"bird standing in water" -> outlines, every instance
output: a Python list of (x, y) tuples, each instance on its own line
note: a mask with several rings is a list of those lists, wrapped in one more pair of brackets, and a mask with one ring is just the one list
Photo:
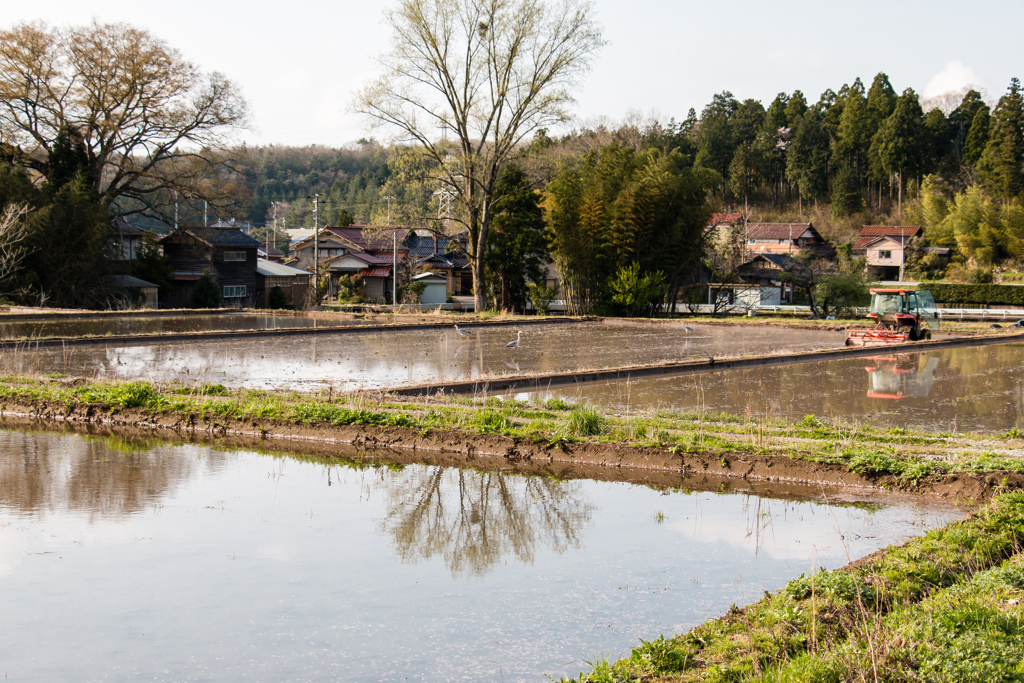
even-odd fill
[(458, 333), (463, 336), (468, 336), (472, 333), (467, 329), (461, 328), (456, 324), (455, 323), (455, 328)]
[(517, 339), (512, 341), (505, 345), (506, 348), (515, 348), (519, 346), (521, 338), (521, 331), (517, 331)]

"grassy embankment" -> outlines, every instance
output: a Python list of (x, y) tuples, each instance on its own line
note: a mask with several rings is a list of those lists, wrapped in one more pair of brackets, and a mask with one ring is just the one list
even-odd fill
[(341, 395), (227, 389), (220, 385), (159, 386), (144, 382), (71, 382), (56, 378), (0, 377), (0, 402), (42, 406), (57, 414), (75, 408), (115, 414), (128, 409), (205, 425), (229, 420), (252, 425), (359, 426), (382, 429), (405, 428), (427, 434), (432, 430), (453, 430), (467, 433), (499, 435), (560, 450), (581, 443), (606, 443), (664, 450), (666, 455), (723, 453), (786, 457), (817, 463), (837, 464), (864, 476), (892, 476), (897, 487), (912, 489), (921, 479), (1002, 471), (1024, 474), (1024, 461), (1019, 456), (1024, 437), (1017, 429), (1003, 434), (928, 433), (900, 428), (889, 429), (822, 420), (810, 414), (796, 423), (765, 416), (663, 411), (635, 414), (608, 414), (590, 405), (575, 405), (556, 399), (537, 404), (495, 398), (477, 399), (458, 397), (407, 399), (376, 393)]
[[(972, 517), (837, 571), (821, 571), (795, 579), (781, 591), (686, 633), (643, 643), (621, 662), (598, 662), (578, 680), (598, 683), (625, 681), (681, 681), (1024, 680), (1024, 638), (1021, 633), (1024, 593), (1024, 492), (1008, 492), (996, 497)], [(112, 415), (132, 411), (212, 423), (232, 419), (252, 424), (361, 425), (371, 429), (452, 430), (532, 441), (556, 449), (590, 441), (664, 449), (667, 453), (750, 453), (840, 464), (860, 473), (889, 475), (907, 489), (923, 478), (993, 471), (1024, 472), (1024, 463), (1012, 453), (1024, 445), (1017, 431), (999, 435), (937, 434), (831, 423), (809, 416), (796, 423), (749, 416), (663, 412), (639, 415), (605, 414), (590, 406), (574, 406), (555, 399), (536, 406), (516, 401), (456, 398), (400, 401), (386, 395), (336, 396), (226, 389), (220, 385), (156, 386), (143, 382), (108, 383), (10, 377), (0, 379), (0, 402), (56, 411), (85, 407)]]

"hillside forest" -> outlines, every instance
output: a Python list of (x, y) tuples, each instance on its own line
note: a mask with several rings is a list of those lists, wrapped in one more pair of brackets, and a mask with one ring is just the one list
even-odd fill
[[(593, 122), (556, 136), (542, 130), (522, 149), (515, 163), (516, 192), (533, 200), (509, 202), (535, 218), (504, 221), (526, 240), (507, 253), (530, 260), (530, 267), (505, 268), (524, 278), (540, 277), (539, 261), (553, 261), (570, 295), (590, 304), (632, 309), (638, 291), (677, 293), (705, 257), (704, 230), (714, 212), (735, 210), (754, 222), (810, 222), (836, 247), (852, 242), (862, 225), (923, 225), (925, 245), (950, 247), (954, 255), (948, 271), (924, 257), (912, 265), (910, 276), (1013, 280), (1024, 262), (1024, 94), (1016, 78), (995, 102), (973, 88), (924, 101), (909, 87), (898, 93), (883, 72), (866, 84), (859, 78), (810, 102), (803, 92), (781, 93), (768, 104), (722, 91), (700, 111), (662, 122), (637, 116), (620, 123)], [(345, 147), (237, 147), (219, 152), (219, 162), (202, 170), (202, 194), (161, 196), (143, 206), (123, 197), (110, 203), (106, 212), (158, 233), (169, 231), (175, 211), (182, 226), (229, 219), (256, 227), (253, 235), (286, 250), (288, 229), (312, 226), (315, 194), (319, 224), (406, 224), (452, 232), (434, 170), (411, 148), (364, 139)], [(55, 201), (89, 205), (90, 216), (97, 216), (96, 198), (68, 187), (47, 187), (11, 161), (0, 160), (0, 204), (19, 199), (50, 212), (35, 211), (36, 244), (54, 227)], [(5, 296), (28, 299), (42, 286), (48, 264), (31, 265), (7, 283)], [(495, 289), (494, 304), (522, 305), (528, 282), (518, 282), (514, 303)], [(67, 287), (49, 293), (66, 304), (91, 303)], [(74, 131), (68, 131), (65, 155), (75, 164)], [(495, 249), (508, 249), (510, 236), (495, 231)], [(89, 254), (100, 250), (97, 242), (88, 244)]]

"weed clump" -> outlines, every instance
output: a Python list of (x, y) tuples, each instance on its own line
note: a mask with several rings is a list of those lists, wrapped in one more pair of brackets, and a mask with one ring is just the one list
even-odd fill
[(576, 438), (599, 435), (603, 432), (606, 420), (597, 407), (590, 405), (583, 405), (572, 410), (562, 421), (559, 428), (559, 432), (563, 437)]

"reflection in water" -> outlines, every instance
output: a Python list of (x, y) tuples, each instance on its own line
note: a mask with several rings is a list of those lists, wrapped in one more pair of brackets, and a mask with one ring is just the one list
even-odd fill
[(439, 555), (454, 576), (484, 573), (503, 559), (511, 556), (524, 563), (532, 563), (539, 543), (559, 553), (579, 547), (581, 531), (591, 519), (593, 505), (586, 499), (579, 482), (558, 482), (547, 479), (435, 467), (423, 468), (406, 468), (390, 477), (387, 487), (387, 515), (380, 528), (392, 538), (401, 561), (412, 563)]
[(163, 448), (110, 439), (67, 438), (13, 431), (0, 431), (0, 505), (31, 514), (70, 512), (92, 518), (119, 518), (139, 512), (169, 495), (190, 478), (218, 464), (221, 459), (216, 451), (210, 451), (207, 458), (182, 457)]
[(569, 323), (526, 327), (513, 356), (505, 346), (511, 337), (508, 327), (477, 327), (469, 338), (462, 338), (454, 329), (377, 332), (160, 344), (11, 350), (0, 353), (0, 371), (23, 374), (60, 373), (77, 376), (156, 381), (215, 382), (231, 387), (303, 389), (312, 390), (332, 386), (336, 390), (389, 387), (436, 381), (476, 380), (522, 372), (548, 372), (587, 368), (610, 367), (716, 356), (745, 355), (803, 349), (839, 348), (844, 340), (839, 332), (780, 329), (707, 327), (688, 337), (682, 325), (638, 325), (626, 323)]
[(579, 659), (592, 652), (621, 653), (643, 640), (687, 629), (809, 569), (812, 553), (828, 568), (846, 563), (846, 549), (856, 558), (959, 517), (955, 511), (904, 505), (870, 510), (709, 493), (660, 491), (619, 483), (553, 480), (410, 465), (397, 470), (329, 460), (314, 462), (196, 446), (154, 446), (55, 434), (0, 432), (0, 610), (5, 620), (0, 639), (4, 672), (13, 680), (145, 679), (150, 680), (396, 680), (543, 681), (579, 672)]
[(927, 398), (935, 381), (934, 374), (939, 364), (939, 357), (918, 353), (894, 353), (870, 357), (865, 368), (869, 378), (868, 398), (882, 399)]
[[(225, 330), (244, 330), (315, 327), (324, 325), (324, 321), (298, 315), (289, 315), (245, 313), (205, 314), (148, 317), (142, 316), (112, 316), (100, 318), (60, 318), (26, 321), (6, 320), (0, 315), (0, 339), (18, 339), (27, 338), (151, 334), (216, 331)], [(361, 324), (357, 321), (345, 321), (346, 325)]]
[(1024, 428), (1024, 344), (1012, 343), (987, 346), (954, 348), (911, 354), (899, 354), (890, 349), (880, 349), (877, 356), (867, 361), (862, 358), (801, 363), (770, 367), (754, 367), (691, 375), (653, 377), (614, 382), (597, 382), (519, 393), (514, 397), (527, 400), (557, 398), (594, 403), (599, 406), (621, 410), (671, 410), (723, 412), (761, 418), (801, 419), (807, 414), (850, 422), (869, 422), (878, 426), (915, 428), (938, 431), (1004, 431)]

